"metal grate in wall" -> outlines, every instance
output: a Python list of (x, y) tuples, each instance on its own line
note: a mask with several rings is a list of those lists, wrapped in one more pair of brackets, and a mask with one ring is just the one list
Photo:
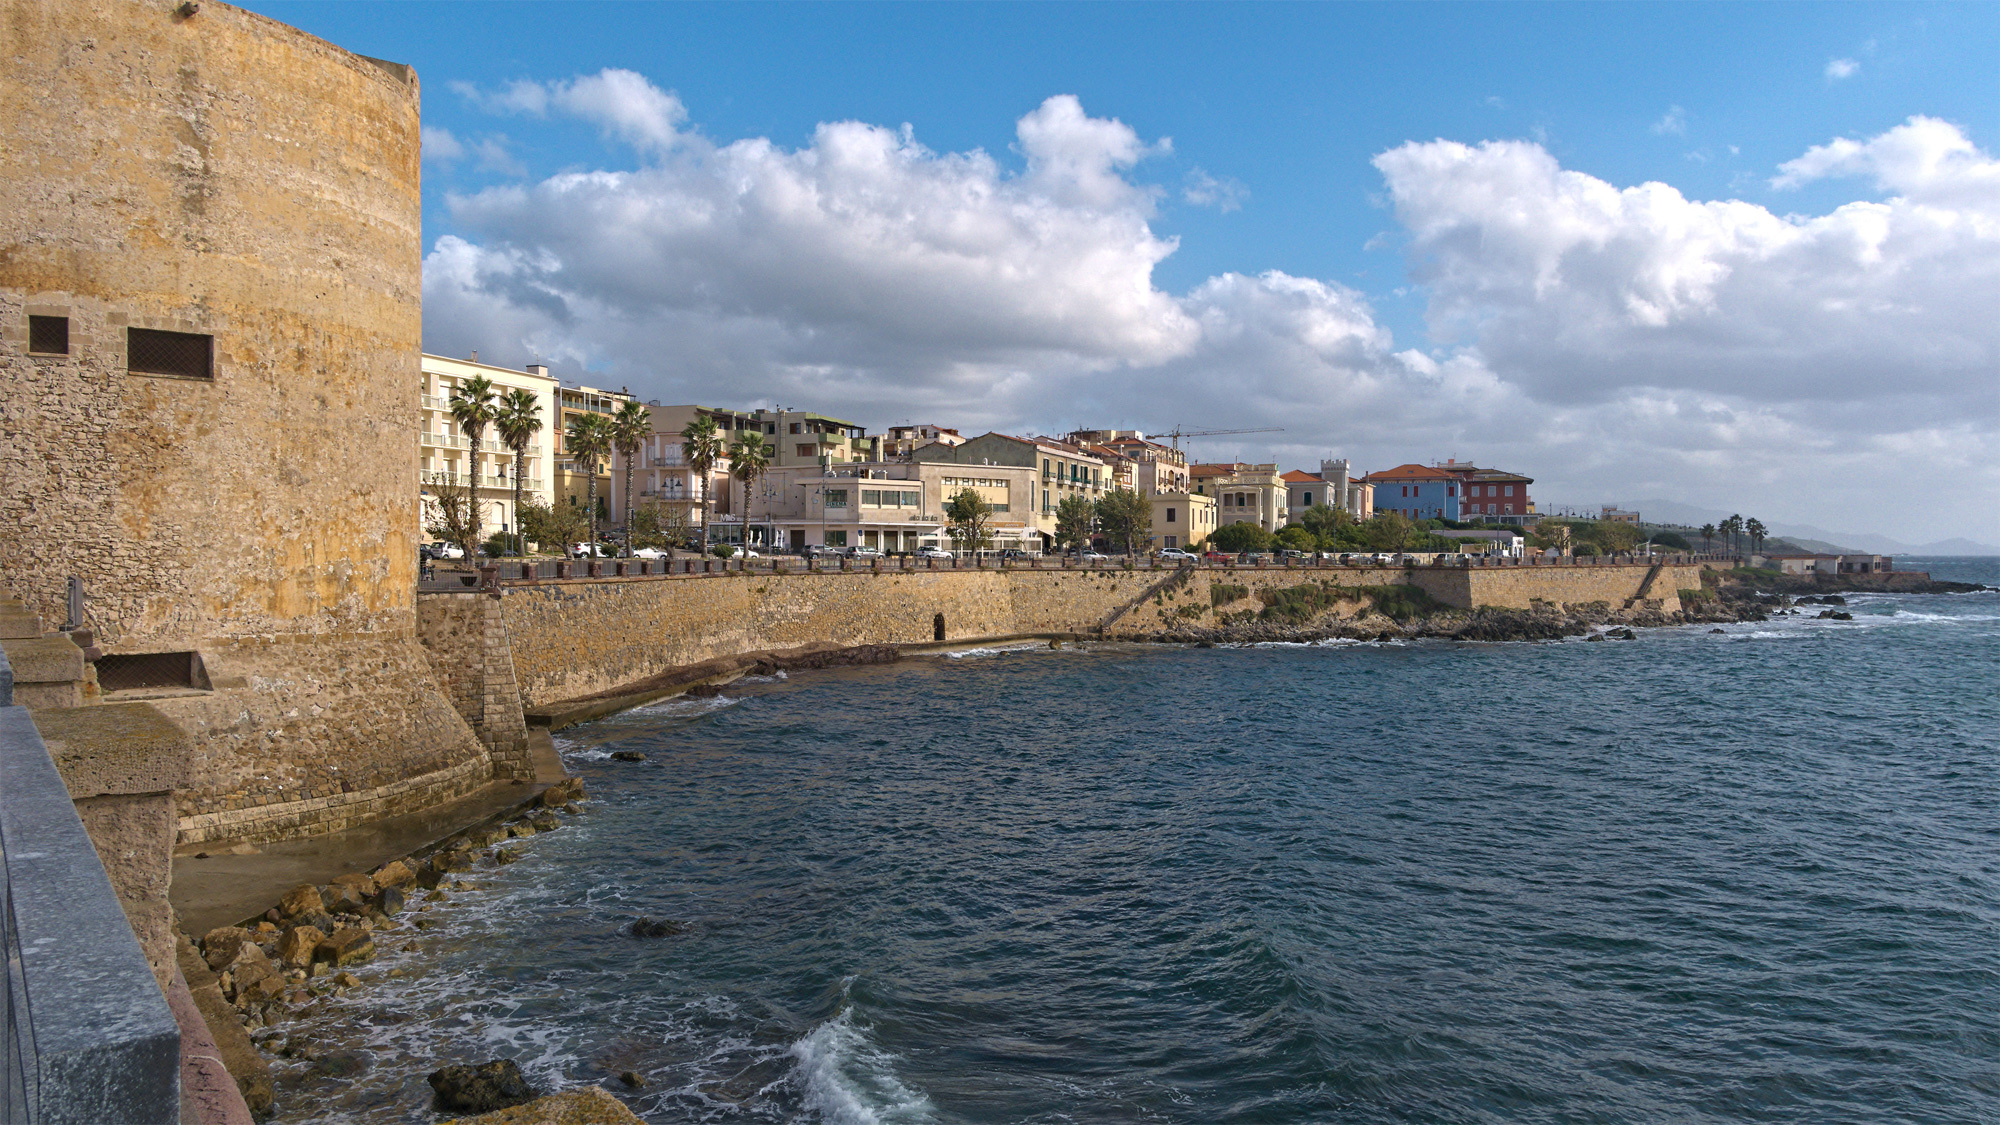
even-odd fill
[(69, 318), (64, 316), (29, 315), (29, 351), (34, 354), (69, 355)]
[(213, 338), (209, 335), (136, 328), (128, 328), (127, 369), (134, 373), (167, 375), (210, 380), (213, 376)]
[(194, 652), (165, 652), (156, 653), (104, 655), (96, 661), (99, 689), (104, 692), (149, 688), (194, 688)]

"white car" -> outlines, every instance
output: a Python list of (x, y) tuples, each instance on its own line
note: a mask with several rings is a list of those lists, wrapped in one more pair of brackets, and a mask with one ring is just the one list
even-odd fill
[(951, 559), (954, 555), (949, 551), (935, 546), (924, 546), (918, 548), (914, 556), (921, 559)]
[(878, 548), (863, 546), (856, 546), (848, 549), (847, 556), (854, 559), (878, 559), (884, 556)]
[(1164, 560), (1185, 561), (1197, 561), (1197, 556), (1190, 552), (1179, 548), (1168, 547), (1159, 550), (1156, 557)]
[(759, 553), (753, 549), (747, 549), (739, 546), (732, 549), (728, 557), (733, 558), (757, 558), (762, 557)]
[[(1078, 558), (1084, 561), (1108, 561), (1111, 556), (1089, 549), (1085, 549), (1077, 553)], [(1170, 557), (1163, 554), (1161, 557)]]
[(579, 542), (573, 545), (570, 554), (572, 558), (584, 558), (588, 557), (605, 558), (613, 557), (611, 552), (604, 544), (598, 544), (594, 548), (589, 544)]
[(429, 556), (434, 559), (447, 559), (454, 560), (463, 559), (465, 555), (463, 548), (458, 545), (445, 542), (439, 542), (428, 545)]
[(631, 552), (631, 557), (646, 560), (656, 560), (668, 558), (668, 552), (659, 548), (649, 546), (639, 548)]

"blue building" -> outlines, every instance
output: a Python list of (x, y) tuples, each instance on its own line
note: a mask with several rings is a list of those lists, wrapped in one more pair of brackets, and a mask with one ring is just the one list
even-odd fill
[(1373, 487), (1374, 512), (1392, 511), (1414, 520), (1439, 518), (1461, 520), (1461, 502), (1464, 482), (1459, 469), (1405, 464), (1398, 467), (1369, 475), (1364, 482)]

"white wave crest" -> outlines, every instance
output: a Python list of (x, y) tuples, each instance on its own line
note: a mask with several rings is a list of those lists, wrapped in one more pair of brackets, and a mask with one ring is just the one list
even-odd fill
[(905, 1085), (894, 1073), (894, 1056), (880, 1049), (853, 1020), (850, 1009), (844, 1009), (837, 1017), (822, 1023), (791, 1046), (790, 1054), (798, 1060), (798, 1076), (805, 1106), (830, 1125), (893, 1125), (936, 1121), (935, 1111), (926, 1095)]
[(1038, 643), (1019, 644), (989, 647), (977, 647), (966, 649), (948, 651), (940, 654), (950, 659), (982, 658), (1015, 652), (1029, 651), (1046, 646)]

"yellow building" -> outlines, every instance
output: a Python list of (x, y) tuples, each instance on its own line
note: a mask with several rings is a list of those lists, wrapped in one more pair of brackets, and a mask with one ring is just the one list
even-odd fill
[[(555, 430), (553, 476), (555, 497), (580, 507), (585, 505), (589, 492), (589, 478), (574, 460), (566, 455), (567, 433), (574, 419), (592, 413), (611, 416), (625, 404), (638, 401), (628, 390), (610, 391), (582, 385), (560, 386), (557, 396), (559, 418)], [(616, 455), (614, 451), (597, 464), (596, 494), (606, 513), (611, 513), (612, 465)]]
[[(426, 526), (436, 518), (434, 487), (441, 485), (471, 486), (469, 440), (450, 410), (454, 390), (469, 379), (482, 375), (494, 384), (495, 403), (510, 390), (523, 389), (535, 395), (545, 427), (527, 447), (521, 473), (522, 499), (550, 503), (554, 473), (554, 420), (559, 382), (540, 364), (520, 370), (424, 353), (421, 359), (422, 382), (419, 442), (419, 487)], [(484, 431), (475, 498), (479, 506), (481, 533), (510, 532), (518, 527), (514, 510), (515, 452), (501, 441), (496, 427), (489, 422)]]

